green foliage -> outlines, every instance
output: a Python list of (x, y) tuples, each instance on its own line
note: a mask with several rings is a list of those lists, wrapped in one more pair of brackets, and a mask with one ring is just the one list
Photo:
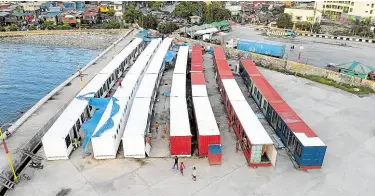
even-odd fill
[[(197, 15), (201, 15), (206, 12), (205, 11), (206, 7), (206, 3), (202, 1), (181, 1), (179, 5), (177, 6), (176, 7), (172, 13), (173, 14), (176, 16), (183, 18), (187, 18), (190, 16)], [(196, 13), (197, 11), (198, 13), (198, 14)]]
[(115, 14), (115, 10), (112, 8), (111, 7), (108, 11), (107, 15), (108, 13), (108, 17), (109, 16), (113, 17)]
[(6, 31), (6, 28), (2, 26), (0, 26), (0, 32), (2, 32)]
[(110, 21), (104, 24), (103, 28), (106, 29), (116, 29), (123, 28), (124, 26), (122, 22), (118, 22), (114, 20), (110, 20)]
[(297, 28), (303, 31), (310, 31), (311, 25), (311, 23), (306, 21), (302, 21), (304, 22), (297, 22), (296, 25)]
[(231, 18), (231, 13), (228, 9), (220, 8), (216, 10), (214, 10), (214, 19), (216, 22), (224, 20), (227, 20)]
[(12, 24), (6, 28), (8, 29), (6, 30), (11, 31), (17, 31), (18, 28), (16, 24)]
[(56, 29), (55, 28), (55, 26), (53, 21), (44, 21), (41, 26), (41, 29), (50, 30)]
[(178, 27), (176, 23), (171, 22), (167, 22), (167, 23), (162, 24), (158, 26), (158, 31), (163, 34), (167, 34), (171, 33), (176, 30), (178, 29)]
[(372, 18), (368, 17), (361, 20), (357, 18), (354, 20), (352, 22), (350, 30), (350, 34), (355, 36), (356, 35), (367, 37), (370, 36), (370, 37), (373, 35), (371, 31), (370, 32), (371, 23), (371, 19)]
[(33, 24), (29, 26), (28, 30), (37, 30), (36, 26)]
[(315, 23), (312, 28), (312, 32), (315, 33), (320, 33), (321, 31), (321, 27), (319, 23)]
[(281, 14), (277, 21), (277, 26), (283, 28), (292, 28), (293, 24), (292, 23), (292, 16), (290, 14), (284, 13), (282, 14)]
[(123, 17), (124, 20), (128, 23), (135, 23), (137, 19), (141, 16), (142, 16), (142, 13), (140, 11), (136, 10), (134, 4), (131, 4), (128, 9), (124, 12)]
[(149, 29), (157, 29), (157, 25), (158, 27), (157, 19), (151, 14), (149, 14), (144, 16), (142, 15), (139, 19), (139, 23), (138, 23), (142, 28)]
[(231, 17), (231, 13), (229, 10), (222, 8), (222, 4), (219, 2), (212, 2), (211, 4), (207, 5), (205, 11), (204, 20), (206, 23), (210, 23), (220, 21), (225, 19), (229, 19)]
[(156, 11), (160, 11), (161, 5), (162, 7), (162, 2), (160, 1), (152, 1), (148, 2), (148, 7), (152, 8), (151, 9), (151, 10)]

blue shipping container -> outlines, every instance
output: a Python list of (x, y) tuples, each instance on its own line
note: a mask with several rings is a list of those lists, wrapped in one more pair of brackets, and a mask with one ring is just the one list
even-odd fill
[(239, 40), (239, 42), (237, 48), (239, 50), (248, 51), (260, 54), (278, 57), (281, 58), (284, 56), (285, 50), (285, 44), (270, 43), (264, 42), (259, 42), (248, 40)]

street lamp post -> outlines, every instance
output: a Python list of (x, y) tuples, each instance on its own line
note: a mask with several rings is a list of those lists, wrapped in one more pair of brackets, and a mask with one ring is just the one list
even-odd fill
[(302, 46), (300, 46), (299, 51), (298, 59), (298, 63), (300, 63), (302, 50), (305, 48)]
[(0, 136), (2, 140), (2, 143), (4, 147), (4, 150), (6, 154), (9, 164), (10, 167), (14, 177), (14, 181), (17, 182), (19, 182), (19, 179), (15, 171), (11, 157), (5, 141), (5, 138), (2, 132), (2, 127), (6, 125), (7, 125), (9, 124), (5, 124), (0, 127)]

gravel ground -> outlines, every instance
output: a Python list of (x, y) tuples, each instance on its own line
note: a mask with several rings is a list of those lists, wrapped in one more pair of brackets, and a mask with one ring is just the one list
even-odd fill
[(0, 38), (0, 43), (26, 44), (46, 45), (63, 46), (79, 48), (83, 48), (97, 50), (103, 50), (109, 46), (115, 41), (120, 38), (123, 34), (113, 34), (91, 33), (84, 33), (80, 34), (48, 35), (33, 35), (16, 37), (12, 37)]

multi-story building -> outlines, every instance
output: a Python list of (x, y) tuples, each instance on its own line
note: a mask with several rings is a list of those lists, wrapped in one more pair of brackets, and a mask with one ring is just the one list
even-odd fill
[(285, 8), (284, 11), (284, 13), (290, 14), (292, 17), (292, 22), (301, 22), (320, 23), (322, 17), (322, 13), (319, 11), (315, 9), (299, 9)]
[(357, 18), (363, 18), (368, 17), (375, 18), (375, 1), (324, 1), (323, 4), (323, 13), (327, 15), (331, 16), (331, 18), (338, 18), (349, 19), (351, 20)]

